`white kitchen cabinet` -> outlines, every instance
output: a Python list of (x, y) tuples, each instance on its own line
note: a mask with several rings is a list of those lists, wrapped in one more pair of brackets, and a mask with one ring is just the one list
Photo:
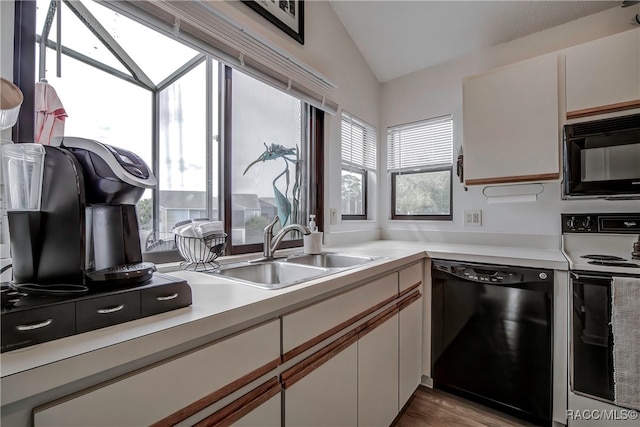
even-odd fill
[(34, 426), (86, 426), (151, 425), (162, 420), (162, 424), (173, 424), (193, 415), (277, 367), (280, 356), (280, 325), (277, 319), (171, 359), (151, 366), (77, 394), (34, 409)]
[(399, 271), (399, 291), (401, 295), (409, 291), (414, 289), (418, 286), (422, 284), (423, 280), (423, 270), (422, 261), (421, 261), (414, 264)]
[(524, 61), (483, 74), (465, 79), (463, 83), (463, 132), (464, 176), (466, 185), (481, 185), (558, 179), (560, 169), (560, 146), (558, 86), (558, 63), (557, 54), (553, 53)]
[(238, 427), (254, 427), (258, 426), (263, 427), (282, 427), (281, 412), (281, 395), (280, 393), (272, 397), (264, 403), (231, 425)]
[(420, 296), (400, 309), (399, 315), (399, 387), (398, 396), (400, 409), (406, 404), (419, 385), (421, 380), (422, 368), (422, 314), (423, 298)]
[(399, 286), (401, 294), (405, 292), (406, 297), (400, 300), (398, 319), (399, 335), (398, 402), (399, 410), (406, 404), (420, 383), (422, 373), (423, 299), (423, 270), (422, 261), (400, 271), (399, 278)]
[(565, 51), (566, 107), (568, 118), (580, 117), (592, 113), (596, 114), (606, 112), (606, 108), (624, 107), (626, 104), (632, 107), (635, 100), (635, 108), (640, 107), (640, 29), (634, 29), (573, 47)]
[(399, 412), (398, 403), (398, 315), (396, 310), (386, 319), (381, 319), (382, 323), (362, 336), (358, 340), (358, 425), (363, 427), (378, 426), (389, 426)]
[(336, 426), (356, 426), (358, 417), (358, 342), (352, 342), (348, 347), (338, 352), (323, 364), (288, 387), (286, 380), (284, 393), (285, 401), (284, 409), (285, 419), (284, 425), (293, 427), (306, 426), (317, 426), (321, 427)]
[(351, 323), (356, 322), (380, 307), (396, 298), (398, 293), (398, 279), (396, 273), (383, 277), (365, 285), (289, 314), (282, 316), (283, 357), (287, 360), (345, 328)]

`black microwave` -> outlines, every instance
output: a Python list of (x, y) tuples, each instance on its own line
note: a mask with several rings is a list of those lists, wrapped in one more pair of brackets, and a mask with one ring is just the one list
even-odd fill
[(564, 125), (563, 168), (563, 199), (581, 198), (640, 199), (640, 114), (624, 116)]

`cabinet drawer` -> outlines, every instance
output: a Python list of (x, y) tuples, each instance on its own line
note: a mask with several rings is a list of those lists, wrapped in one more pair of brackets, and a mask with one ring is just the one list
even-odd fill
[(414, 285), (422, 283), (423, 277), (422, 261), (403, 269), (399, 273), (399, 291), (400, 293), (413, 287)]
[(178, 413), (183, 413), (188, 406), (194, 412), (201, 409), (200, 402), (205, 407), (216, 399), (208, 399), (222, 388), (240, 379), (252, 371), (279, 359), (279, 322), (275, 320), (181, 356), (136, 372), (118, 380), (111, 381), (71, 398), (64, 398), (34, 410), (34, 426), (134, 426), (149, 425)]
[(76, 324), (75, 313), (75, 303), (71, 302), (70, 303), (62, 304), (30, 310), (7, 313), (3, 314), (1, 325), (1, 343), (2, 351), (8, 351), (28, 346), (69, 336), (75, 333)]
[(80, 333), (124, 322), (136, 319), (140, 317), (140, 295), (139, 291), (133, 291), (124, 293), (93, 298), (76, 302), (76, 316), (77, 332)]
[(394, 299), (398, 293), (398, 275), (394, 273), (353, 290), (284, 316), (282, 324), (283, 340), (283, 355), (306, 343), (311, 342), (331, 330), (341, 326), (355, 317), (380, 304)]
[(164, 312), (183, 307), (189, 306), (192, 300), (191, 291), (191, 287), (185, 282), (170, 285), (166, 285), (162, 287), (156, 287), (141, 290), (141, 309), (142, 317), (144, 317)]

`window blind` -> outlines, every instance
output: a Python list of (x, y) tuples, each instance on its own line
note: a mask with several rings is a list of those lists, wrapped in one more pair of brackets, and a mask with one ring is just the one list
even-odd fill
[(452, 148), (453, 144), (452, 125), (452, 116), (448, 115), (418, 122), (391, 127), (387, 131), (387, 167), (389, 171), (398, 171), (452, 165)]
[(156, 29), (170, 29), (174, 37), (194, 47), (215, 57), (222, 62), (277, 88), (288, 92), (302, 100), (330, 114), (337, 114), (338, 105), (334, 100), (337, 87), (329, 79), (283, 50), (223, 14), (216, 6), (214, 1), (201, 0), (183, 1), (151, 0), (130, 0), (126, 1), (108, 0), (105, 4), (134, 18), (149, 24), (155, 24)]
[(342, 161), (343, 165), (355, 167), (375, 172), (376, 168), (376, 129), (372, 126), (343, 111), (341, 125)]

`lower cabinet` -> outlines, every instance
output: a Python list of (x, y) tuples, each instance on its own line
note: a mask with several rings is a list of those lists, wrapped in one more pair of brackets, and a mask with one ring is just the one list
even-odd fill
[(302, 377), (298, 379), (283, 374), (285, 406), (284, 414), (284, 425), (293, 427), (304, 426), (316, 426), (320, 427), (339, 426), (356, 426), (358, 419), (358, 344), (354, 342), (334, 354), (327, 354), (328, 360), (321, 359), (314, 362), (322, 364), (307, 375), (301, 372)]
[(170, 426), (174, 425), (207, 426), (364, 426), (368, 427), (389, 426), (417, 387), (421, 378), (422, 320), (422, 262), (411, 266), (218, 341), (208, 344), (33, 409), (33, 426)]
[[(283, 343), (291, 343), (283, 347), (283, 359), (290, 362), (303, 358), (284, 371), (281, 377), (284, 390), (284, 426), (345, 426), (380, 427), (391, 425), (398, 413), (419, 385), (422, 369), (422, 263), (417, 263), (399, 272), (388, 275), (353, 290), (283, 316)], [(315, 327), (313, 335), (301, 327), (312, 322)], [(363, 305), (355, 296), (366, 295), (369, 304)], [(321, 313), (331, 313), (331, 318), (323, 319)], [(349, 304), (357, 299), (360, 304)]]
[(398, 413), (398, 356), (399, 352), (398, 339), (398, 314), (395, 310), (392, 315), (381, 324), (358, 338), (358, 426), (389, 426)]
[(274, 320), (238, 334), (149, 367), (61, 400), (34, 409), (34, 426), (116, 426), (173, 425), (216, 405), (219, 401), (276, 369), (280, 362), (280, 321)]
[(242, 427), (254, 427), (258, 426), (265, 427), (282, 427), (281, 407), (282, 397), (280, 392), (241, 418), (239, 421), (232, 423), (233, 426)]
[(400, 306), (399, 317), (399, 363), (398, 374), (399, 380), (398, 403), (399, 408), (402, 409), (417, 388), (420, 383), (422, 372), (422, 338), (423, 334), (422, 329), (423, 321), (422, 317), (423, 297), (419, 294), (415, 294), (412, 300), (407, 300), (404, 306)]

